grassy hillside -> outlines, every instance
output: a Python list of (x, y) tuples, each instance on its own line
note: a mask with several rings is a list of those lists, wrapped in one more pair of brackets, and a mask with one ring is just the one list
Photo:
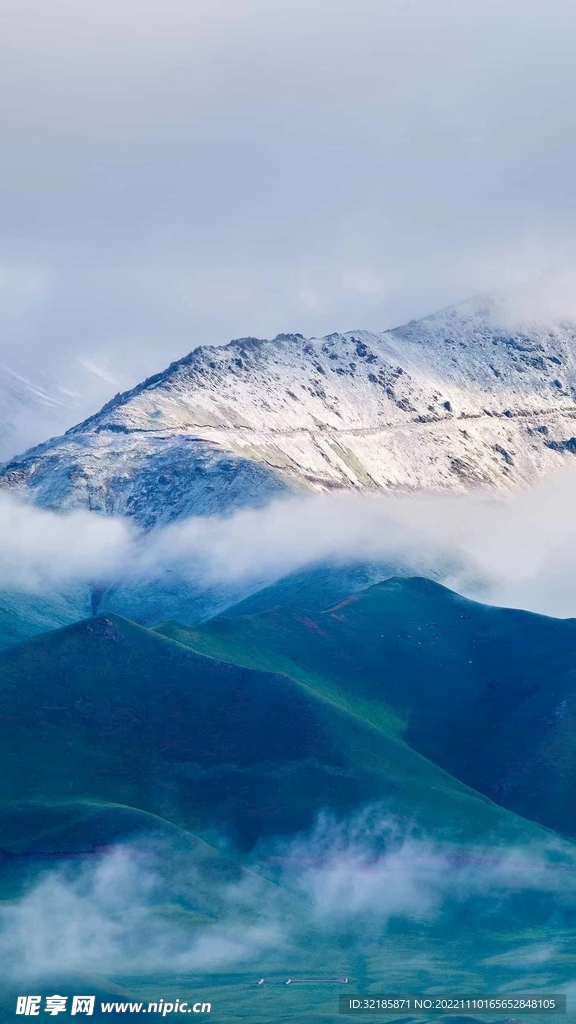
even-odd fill
[(576, 833), (576, 620), (558, 620), (519, 611), (490, 607), (466, 600), (435, 583), (421, 579), (393, 579), (376, 585), (323, 612), (299, 612), (285, 608), (245, 617), (221, 617), (195, 629), (168, 622), (159, 631), (198, 651), (258, 669), (284, 672), (378, 725), (395, 731), (407, 744), (461, 780), (512, 810), (571, 836)]
[[(2, 914), (39, 874), (66, 862), (89, 866), (117, 842), (154, 834), (159, 840), (167, 893), (176, 878), (177, 897), (160, 895), (146, 917), (146, 929), (111, 900), (113, 928), (128, 927), (128, 950), (148, 947), (151, 927), (171, 937), (163, 968), (128, 970), (121, 957), (112, 967), (54, 972), (25, 991), (79, 991), (100, 992), (108, 999), (175, 999), (192, 992), (206, 993), (214, 1005), (213, 1020), (336, 1023), (339, 977), (350, 976), (350, 990), (478, 990), (511, 985), (562, 990), (569, 978), (576, 944), (570, 905), (558, 901), (554, 870), (572, 886), (572, 860), (561, 854), (546, 869), (543, 893), (529, 881), (527, 893), (482, 895), (485, 846), (498, 847), (504, 856), (521, 845), (532, 855), (549, 833), (468, 788), (410, 746), (410, 709), (428, 693), (425, 672), (438, 628), (403, 661), (404, 683), (394, 676), (391, 649), (386, 689), (378, 672), (386, 621), (410, 632), (422, 632), (427, 596), (423, 586), (421, 604), (390, 584), (321, 615), (280, 613), (217, 621), (199, 630), (165, 627), (177, 640), (113, 615), (98, 617), (36, 638), (0, 655), (0, 935), (3, 942)], [(255, 884), (246, 884), (248, 852), (259, 841), (307, 828), (323, 808), (343, 816), (376, 800), (399, 821), (418, 824), (426, 838), (453, 850), (443, 871), (471, 864), (471, 890), (427, 916), (411, 905), (387, 922), (367, 914), (329, 920), (314, 918), (315, 902), (305, 902), (290, 872), (302, 867), (297, 855), (286, 878), (266, 843), (253, 864)], [(185, 971), (169, 958), (207, 934), (225, 948), (255, 928), (265, 932), (276, 913), (282, 935), (238, 962)], [(455, 635), (439, 645), (446, 658), (469, 648), (457, 629), (469, 607), (442, 590), (429, 592), (449, 603)], [(12, 1020), (16, 982), (0, 986), (0, 1019)], [(415, 870), (409, 861), (373, 891), (406, 888), (402, 872)], [(73, 895), (84, 909), (86, 877), (77, 874)], [(538, 957), (553, 943), (554, 965), (542, 968)], [(304, 868), (323, 866), (313, 847), (304, 857)], [(358, 878), (370, 883), (371, 857), (358, 867)], [(411, 694), (405, 666), (422, 669)], [(428, 891), (428, 861), (414, 883)], [(227, 903), (230, 884), (245, 894), (231, 906)], [(453, 700), (454, 680), (447, 678), (442, 695)], [(224, 834), (239, 845), (217, 850)], [(382, 617), (382, 594), (388, 602), (389, 620)]]
[[(226, 830), (246, 848), (264, 835), (288, 833), (307, 827), (322, 807), (343, 814), (371, 800), (385, 800), (393, 811), (467, 839), (490, 833), (504, 837), (529, 835), (531, 826), (470, 790), (410, 748), (399, 735), (400, 724), (384, 705), (375, 711), (373, 702), (362, 697), (347, 703), (330, 679), (294, 678), (200, 654), (161, 635), (117, 617), (101, 617), (45, 635), (0, 655), (0, 801), (5, 805), (26, 800), (52, 807), (55, 802), (95, 800), (136, 808), (197, 832)], [(20, 841), (21, 827), (15, 817), (3, 833), (2, 846), (8, 851)]]
[[(301, 611), (306, 610), (322, 611), (358, 592), (392, 576), (394, 572), (391, 564), (369, 563), (355, 563), (339, 566), (320, 564), (292, 573), (257, 591), (221, 613), (227, 616), (250, 615), (262, 613), (278, 607), (284, 607)], [(194, 621), (177, 615), (164, 616), (188, 623)]]

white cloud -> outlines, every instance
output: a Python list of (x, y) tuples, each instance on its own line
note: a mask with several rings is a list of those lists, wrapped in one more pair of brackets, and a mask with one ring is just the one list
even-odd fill
[(7, 493), (0, 493), (0, 588), (20, 588), (25, 591), (40, 592), (57, 584), (65, 586), (76, 581), (89, 581), (119, 570), (129, 552), (132, 539), (130, 524), (119, 519), (107, 518), (83, 511), (63, 515), (16, 501)]
[(362, 559), (387, 563), (404, 574), (432, 576), (464, 595), (487, 601), (560, 616), (576, 615), (576, 528), (572, 514), (576, 493), (576, 475), (568, 472), (508, 501), (472, 496), (463, 497), (326, 495), (311, 498), (276, 501), (263, 510), (242, 511), (228, 518), (190, 519), (172, 525), (150, 539), (146, 551), (137, 556), (134, 564), (140, 573), (152, 570), (153, 565), (177, 564), (182, 572), (193, 565), (196, 573), (211, 581), (267, 578), (274, 579), (318, 562), (344, 564)]
[[(117, 976), (221, 970), (241, 962), (259, 971), (272, 952), (290, 956), (303, 935), (330, 950), (334, 934), (355, 933), (359, 949), (385, 933), (393, 918), (425, 925), (481, 896), (483, 904), (482, 930), (491, 920), (506, 920), (508, 902), (518, 894), (540, 894), (558, 931), (563, 912), (573, 907), (576, 896), (576, 864), (570, 844), (557, 840), (516, 848), (441, 844), (429, 835), (389, 817), (375, 805), (344, 821), (322, 814), (312, 832), (274, 845), (255, 857), (250, 871), (223, 885), (211, 868), (205, 874), (202, 857), (153, 838), (114, 848), (89, 859), (44, 871), (20, 898), (0, 905), (0, 949), (4, 980), (77, 972)], [(496, 963), (507, 957), (506, 967), (530, 971), (552, 958), (550, 943), (517, 948), (515, 938)], [(267, 882), (258, 872), (275, 874), (279, 887)], [(185, 920), (188, 911), (193, 910), (194, 925)], [(199, 924), (198, 912), (207, 914)]]
[(461, 594), (489, 602), (565, 617), (576, 615), (576, 526), (572, 512), (576, 498), (576, 475), (567, 472), (507, 501), (468, 495), (459, 497), (331, 495), (275, 501), (262, 510), (243, 510), (230, 516), (189, 518), (147, 535), (141, 533), (127, 520), (108, 518), (82, 511), (60, 514), (21, 504), (6, 493), (0, 496), (0, 587), (39, 591), (48, 586), (121, 578), (126, 583), (153, 580), (169, 569), (207, 588), (223, 583), (245, 584), (248, 593), (256, 582), (262, 585), (320, 562), (342, 565), (361, 560), (389, 564), (392, 572), (436, 578)]
[[(174, 868), (173, 852), (167, 845), (156, 848), (149, 843), (115, 848), (82, 864), (70, 862), (40, 876), (20, 900), (0, 905), (0, 953), (3, 965), (3, 982), (10, 978), (39, 977), (72, 972), (119, 974), (161, 971), (179, 973), (192, 970), (209, 970), (250, 959), (263, 950), (278, 944), (282, 933), (279, 923), (263, 914), (242, 919), (241, 893), (232, 886), (219, 892), (216, 885), (199, 876), (195, 854), (177, 862), (184, 875), (173, 879), (161, 864), (167, 858)], [(222, 918), (195, 929), (171, 921), (170, 909), (194, 910), (196, 885), (201, 885), (201, 901), (206, 899), (206, 885), (212, 888), (213, 903), (225, 905)]]
[[(460, 847), (441, 842), (418, 827), (416, 809), (414, 823), (410, 827), (387, 815), (376, 804), (351, 818), (339, 822), (329, 815), (321, 815), (311, 835), (298, 839), (284, 851), (284, 872), (311, 899), (315, 919), (336, 928), (344, 921), (357, 919), (364, 928), (375, 921), (380, 927), (395, 916), (424, 921), (434, 918), (449, 902), (453, 906), (479, 895), (489, 898), (524, 891), (536, 891), (554, 894), (568, 905), (576, 900), (576, 861), (570, 844), (551, 836), (549, 846), (535, 842), (533, 846), (480, 846)], [(491, 912), (498, 906), (496, 898)]]
[(509, 289), (506, 293), (495, 293), (493, 307), (496, 320), (503, 328), (512, 330), (525, 329), (529, 330), (550, 328), (554, 324), (563, 322), (573, 324), (576, 320), (576, 265), (565, 264), (551, 267), (545, 272), (537, 275), (526, 285)]

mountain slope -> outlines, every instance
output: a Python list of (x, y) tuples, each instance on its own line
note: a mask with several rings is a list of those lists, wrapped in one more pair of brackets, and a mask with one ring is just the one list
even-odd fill
[(42, 593), (34, 593), (13, 589), (0, 589), (0, 651), (38, 635), (73, 623), (91, 614), (91, 595), (88, 587), (72, 586), (62, 592), (55, 587), (46, 587)]
[(38, 354), (11, 345), (5, 359), (0, 353), (0, 464), (31, 445), (35, 445), (72, 427), (106, 402), (114, 389), (127, 388), (150, 372), (151, 358), (146, 351), (133, 352), (129, 364), (120, 352), (86, 351), (76, 348), (74, 353), (52, 353), (57, 357), (47, 363), (46, 358), (38, 358)]
[(454, 776), (512, 810), (572, 837), (576, 835), (576, 670), (576, 620), (558, 620), (519, 611), (489, 607), (459, 597), (438, 584), (422, 579), (392, 579), (367, 589), (323, 613), (276, 609), (259, 615), (219, 618), (198, 627), (183, 627), (171, 622), (160, 628), (163, 633), (204, 653), (263, 670), (275, 669), (290, 676), (328, 686), (355, 711), (375, 722), (382, 722), (383, 709), (409, 745)]
[(12, 806), (32, 803), (46, 816), (43, 835), (50, 834), (54, 806), (88, 801), (140, 810), (197, 833), (226, 832), (246, 848), (265, 835), (286, 835), (309, 826), (322, 808), (344, 815), (372, 800), (383, 800), (388, 810), (454, 841), (486, 840), (520, 842), (539, 838), (539, 829), (481, 797), (411, 749), (398, 734), (395, 716), (383, 705), (379, 717), (364, 715), (361, 703), (347, 702), (329, 680), (303, 681), (195, 653), (185, 646), (115, 616), (93, 619), (40, 637), (0, 655), (0, 802), (15, 831), (3, 830), (3, 847), (23, 849), (23, 817), (7, 813)]
[[(480, 675), (459, 672), (473, 637), (492, 636), (500, 657), (498, 615), (410, 580), (405, 589), (378, 587), (324, 614), (279, 613), (226, 620), (195, 632), (169, 627), (183, 641), (205, 646), (206, 654), (116, 616), (101, 616), (40, 637), (0, 655), (0, 927), (3, 943), (0, 1015), (11, 1021), (22, 975), (9, 980), (21, 946), (34, 956), (25, 981), (33, 992), (102, 992), (104, 1000), (177, 1000), (192, 990), (211, 1000), (221, 1020), (337, 1022), (337, 994), (346, 976), (349, 991), (564, 991), (573, 975), (574, 847), (470, 789), (412, 749), (406, 739), (407, 697), (428, 711), (426, 666), (437, 632), (444, 655), (454, 646), (458, 673), (474, 689)], [(444, 595), (443, 621), (419, 644), (406, 644), (399, 677), (379, 675), (382, 633), (403, 626), (408, 635), (427, 625), (432, 595), (437, 619)], [(561, 631), (537, 620), (531, 634), (549, 658), (554, 686), (567, 652)], [(220, 844), (223, 832), (247, 849), (263, 838), (249, 879), (237, 853)], [(339, 823), (292, 842), (285, 837), (309, 825), (324, 808), (334, 811)], [(507, 622), (501, 629), (513, 657), (525, 635)], [(435, 701), (452, 708), (454, 675), (449, 675)], [(373, 815), (346, 816), (372, 800), (380, 805)], [(129, 874), (114, 875), (117, 853), (133, 866)], [(159, 871), (158, 887), (150, 889), (149, 868)], [(411, 660), (423, 679), (407, 674)], [(483, 612), (496, 617), (483, 628)]]
[(461, 490), (480, 485), (502, 488), (539, 478), (573, 457), (576, 409), (576, 328), (573, 324), (526, 331), (502, 330), (495, 307), (479, 301), (463, 304), (384, 334), (359, 331), (313, 339), (281, 334), (271, 342), (246, 337), (221, 348), (201, 347), (136, 388), (112, 400), (101, 411), (63, 436), (31, 450), (5, 467), (1, 481), (51, 508), (88, 507), (102, 512), (129, 514), (148, 526), (190, 514), (201, 514), (260, 502), (291, 487), (395, 489), (423, 488)]
[(44, 375), (38, 379), (32, 379), (30, 375), (25, 375), (6, 365), (0, 364), (0, 463), (11, 457), (20, 447), (34, 443), (43, 436), (54, 434), (63, 429), (78, 416), (78, 395), (60, 388)]

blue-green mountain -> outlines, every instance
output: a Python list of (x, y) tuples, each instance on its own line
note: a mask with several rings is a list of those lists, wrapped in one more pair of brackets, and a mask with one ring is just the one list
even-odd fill
[[(324, 611), (284, 606), (246, 615), (246, 605), (195, 628), (171, 622), (152, 630), (110, 613), (49, 632), (0, 653), (0, 940), (3, 921), (38, 882), (71, 864), (95, 864), (108, 851), (154, 841), (167, 846), (163, 872), (171, 878), (185, 877), (189, 860), (195, 867), (186, 894), (153, 912), (192, 945), (207, 927), (225, 928), (230, 916), (226, 893), (230, 884), (258, 894), (257, 904), (233, 910), (247, 936), (255, 917), (278, 906), (288, 933), (256, 953), (219, 969), (131, 971), (123, 962), (82, 979), (90, 991), (122, 993), (131, 998), (175, 997), (189, 987), (210, 992), (222, 1020), (335, 1022), (339, 977), (348, 976), (356, 990), (464, 988), (566, 987), (575, 950), (574, 862), (574, 671), (576, 623), (470, 603), (429, 580), (392, 579), (360, 591)], [(309, 839), (319, 815), (328, 813), (336, 823), (354, 819), (372, 806), (415, 842), (401, 868), (410, 875), (413, 852), (424, 848), (424, 892), (439, 849), (455, 881), (431, 912), (399, 910), (380, 925), (370, 915), (319, 922), (316, 895), (301, 882), (312, 865), (320, 882), (331, 853)], [(73, 973), (63, 964), (61, 974), (37, 980), (43, 991), (71, 991)], [(357, 885), (368, 879), (382, 852), (366, 850), (354, 871)], [(490, 880), (520, 850), (523, 857), (494, 894)], [(0, 999), (7, 1020), (16, 982)], [(273, 987), (292, 974), (301, 987)], [(406, 883), (396, 874), (391, 885), (402, 893)], [(304, 843), (304, 855), (294, 857), (294, 843)], [(464, 864), (467, 889), (457, 890)], [(268, 979), (261, 991), (254, 984), (262, 974)], [(140, 941), (136, 926), (130, 949)]]

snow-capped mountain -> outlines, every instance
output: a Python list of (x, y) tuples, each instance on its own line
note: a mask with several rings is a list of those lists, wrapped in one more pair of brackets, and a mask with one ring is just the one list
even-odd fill
[(48, 366), (45, 357), (39, 361), (25, 352), (16, 354), (12, 349), (9, 354), (0, 354), (0, 465), (26, 448), (44, 441), (47, 437), (58, 436), (95, 411), (107, 400), (113, 391), (129, 387), (151, 371), (151, 354), (146, 351), (130, 362), (118, 355), (114, 358), (107, 352), (81, 353), (69, 359), (63, 354)]
[(61, 432), (78, 417), (80, 395), (73, 390), (61, 387), (54, 381), (43, 375), (33, 376), (0, 362), (0, 462), (9, 458), (24, 445), (35, 443), (47, 435)]
[(426, 489), (460, 491), (480, 486), (501, 488), (530, 483), (574, 458), (576, 439), (576, 323), (520, 330), (502, 329), (494, 304), (473, 300), (385, 333), (358, 331), (307, 339), (300, 335), (279, 335), (273, 340), (242, 338), (222, 347), (200, 347), (132, 390), (116, 396), (98, 413), (61, 436), (31, 450), (4, 468), (0, 482), (25, 494), (42, 505), (61, 508), (86, 507), (110, 514), (128, 514), (147, 526), (189, 514), (203, 514), (261, 502), (288, 489)]

